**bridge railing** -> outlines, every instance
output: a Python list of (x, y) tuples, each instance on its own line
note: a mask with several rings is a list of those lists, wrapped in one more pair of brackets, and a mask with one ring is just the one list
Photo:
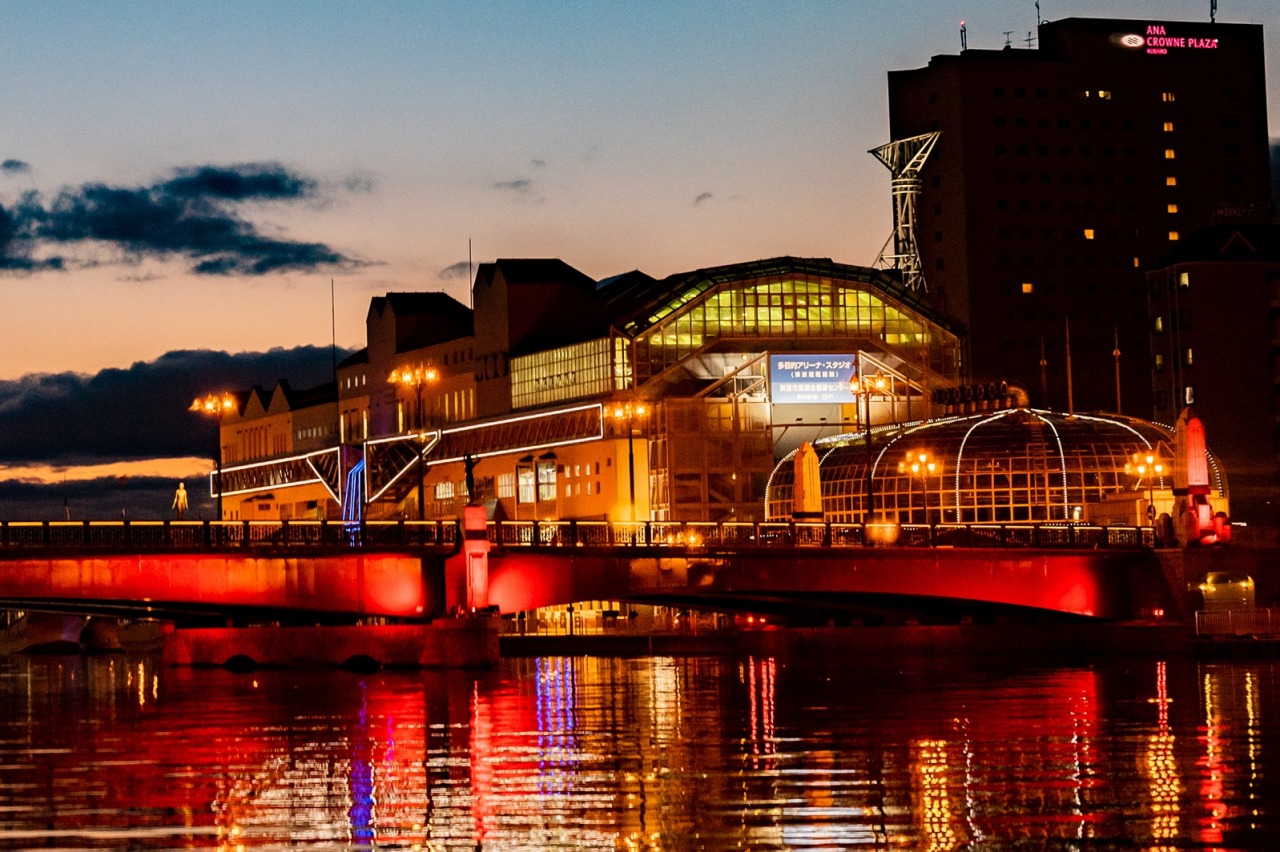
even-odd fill
[[(1104, 526), (1069, 523), (969, 524), (839, 524), (771, 522), (662, 522), (536, 521), (489, 521), (488, 540), (498, 547), (572, 547), (750, 549), (809, 547), (999, 547), (1149, 549), (1155, 546), (1154, 530), (1150, 527)], [(0, 552), (85, 549), (149, 551), (298, 548), (333, 549), (354, 547), (372, 549), (426, 548), (449, 551), (460, 543), (457, 521), (370, 520), (362, 523), (316, 520), (276, 521), (16, 521), (0, 522)]]
[(808, 547), (854, 548), (872, 546), (917, 547), (1083, 548), (1138, 549), (1155, 547), (1154, 531), (1148, 527), (1097, 526), (1073, 523), (951, 524), (924, 525), (883, 523), (847, 524), (771, 522), (667, 522), (531, 521), (489, 521), (488, 536), (492, 545), (503, 547), (673, 547), (753, 549)]

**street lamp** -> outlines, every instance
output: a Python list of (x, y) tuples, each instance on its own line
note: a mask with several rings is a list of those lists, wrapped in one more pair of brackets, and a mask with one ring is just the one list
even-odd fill
[(417, 432), (416, 439), (418, 443), (417, 454), (417, 486), (418, 520), (425, 520), (425, 488), (424, 484), (423, 431), (424, 427), (423, 414), (423, 392), (425, 387), (436, 384), (440, 377), (436, 367), (419, 363), (415, 366), (408, 366), (393, 370), (388, 378), (388, 382), (394, 386), (414, 389), (416, 398), (415, 419), (414, 427)]
[(630, 519), (633, 523), (636, 519), (635, 473), (634, 446), (635, 422), (639, 419), (647, 417), (650, 409), (642, 402), (615, 403), (612, 407), (605, 409), (607, 415), (617, 424), (625, 423), (628, 442), (628, 464), (630, 508)]
[(866, 485), (865, 491), (866, 505), (864, 510), (863, 523), (871, 521), (874, 507), (874, 485), (872, 473), (873, 460), (870, 401), (873, 394), (882, 394), (888, 385), (888, 380), (882, 375), (864, 376), (859, 372), (850, 379), (849, 388), (855, 398), (861, 398), (865, 412), (863, 419), (865, 434), (865, 444), (867, 456)]
[(236, 410), (236, 400), (230, 393), (208, 393), (203, 397), (197, 397), (188, 409), (215, 418), (217, 425), (214, 458), (215, 465), (216, 501), (217, 520), (222, 521), (222, 499), (223, 485), (221, 481), (221, 428), (224, 414)]
[[(936, 465), (927, 452), (919, 451), (912, 451), (907, 454), (905, 460), (899, 463), (898, 470), (900, 474), (909, 473), (913, 482), (918, 476), (921, 481), (922, 489), (924, 524), (929, 524), (928, 513), (927, 478), (935, 473)], [(908, 515), (910, 523), (914, 523), (913, 508), (913, 485), (908, 492)]]
[(1154, 504), (1154, 483), (1156, 478), (1162, 475), (1164, 467), (1154, 454), (1143, 455), (1136, 452), (1133, 457), (1135, 468), (1140, 480), (1147, 474), (1151, 474), (1147, 481), (1148, 498), (1147, 515), (1153, 527), (1156, 515)]

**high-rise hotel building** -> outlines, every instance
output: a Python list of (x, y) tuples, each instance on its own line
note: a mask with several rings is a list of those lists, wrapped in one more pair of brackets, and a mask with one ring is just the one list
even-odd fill
[(929, 298), (966, 328), (968, 369), (976, 379), (1005, 378), (1022, 384), (1036, 403), (1060, 409), (1116, 411), (1146, 417), (1153, 416), (1153, 337), (1149, 325), (1146, 268), (1155, 266), (1193, 231), (1213, 223), (1266, 223), (1272, 218), (1262, 28), (1257, 25), (1130, 20), (1069, 19), (1041, 24), (1035, 49), (969, 50), (933, 57), (926, 68), (889, 73), (890, 136), (896, 141), (937, 131), (941, 134), (921, 173), (914, 229)]

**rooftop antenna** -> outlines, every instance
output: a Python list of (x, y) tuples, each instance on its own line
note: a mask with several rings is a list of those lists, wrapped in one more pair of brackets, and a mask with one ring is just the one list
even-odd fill
[(1039, 26), (1042, 21), (1041, 13), (1041, 9), (1039, 0), (1036, 0), (1035, 4), (1036, 12), (1036, 18), (1037, 26)]
[(474, 282), (473, 273), (472, 250), (472, 241), (470, 237), (468, 239), (468, 277), (469, 307), (474, 311)]
[(1034, 36), (1032, 31), (1028, 31), (1027, 36), (1025, 40), (1028, 48), (1029, 49), (1033, 47), (1036, 40)]
[(1211, 23), (1216, 23), (1217, 0), (1210, 0), (1210, 19)]
[(962, 20), (960, 23), (960, 32), (961, 50), (963, 51), (967, 50), (967, 35), (966, 22)]
[(1012, 31), (1004, 31), (1004, 35), (1006, 36), (1006, 41), (1004, 47), (1009, 49), (1011, 46), (1011, 39)]
[(904, 139), (892, 141), (869, 152), (892, 172), (891, 191), (894, 209), (894, 232), (886, 241), (875, 264), (879, 269), (890, 268), (900, 270), (903, 285), (913, 291), (927, 291), (918, 243), (915, 236), (916, 200), (923, 187), (920, 175), (923, 166), (941, 134), (936, 131)]

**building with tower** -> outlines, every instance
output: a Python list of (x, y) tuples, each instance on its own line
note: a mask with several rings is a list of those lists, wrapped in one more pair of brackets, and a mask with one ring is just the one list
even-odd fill
[(889, 72), (890, 138), (901, 141), (938, 133), (937, 142), (919, 170), (912, 230), (929, 299), (965, 329), (967, 369), (975, 379), (1008, 379), (1026, 387), (1036, 405), (1060, 409), (1118, 411), (1147, 418), (1153, 415), (1153, 345), (1149, 327), (1146, 271), (1197, 229), (1216, 223), (1266, 223), (1272, 218), (1262, 28), (1256, 25), (1129, 20), (1068, 19), (1040, 24), (1035, 49), (969, 50), (933, 57), (925, 68)]

